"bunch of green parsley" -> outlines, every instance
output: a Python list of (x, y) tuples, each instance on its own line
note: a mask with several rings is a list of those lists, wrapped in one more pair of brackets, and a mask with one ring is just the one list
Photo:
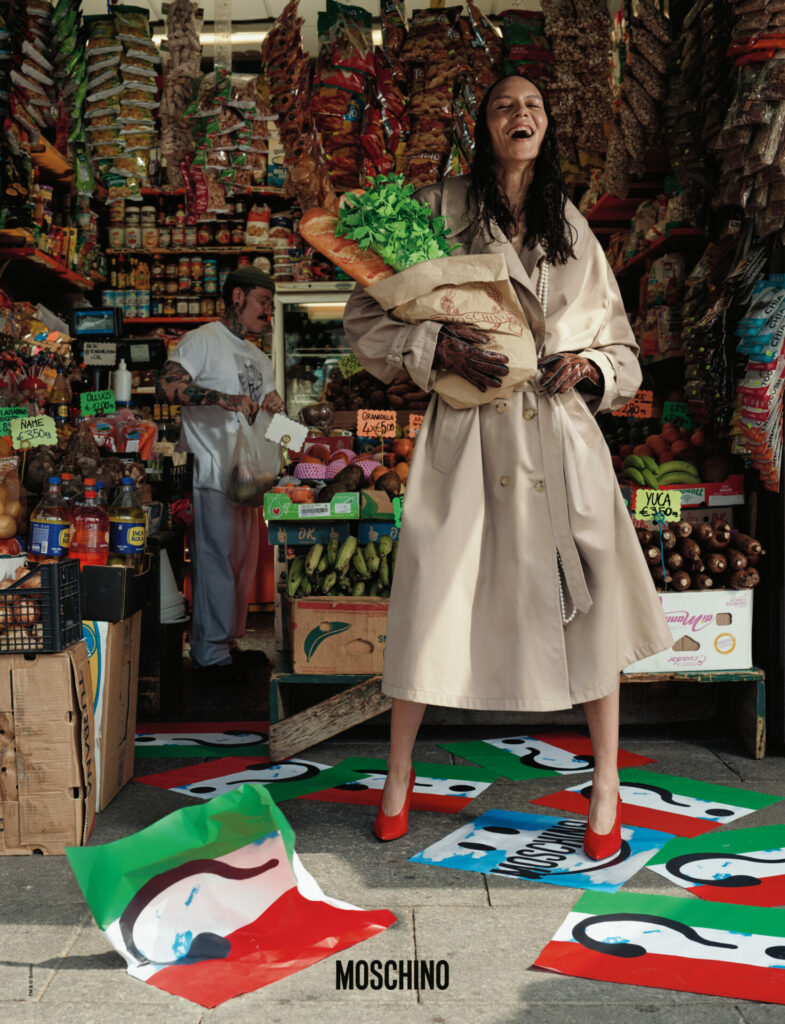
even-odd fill
[(376, 176), (368, 190), (361, 194), (346, 193), (339, 214), (339, 222), (335, 230), (336, 236), (349, 238), (357, 243), (362, 250), (373, 249), (390, 268), (398, 272), (425, 261), (449, 255), (457, 247), (448, 243), (445, 231), (445, 219), (440, 216), (431, 217), (428, 207), (413, 198), (414, 186), (403, 184), (403, 175), (392, 174)]

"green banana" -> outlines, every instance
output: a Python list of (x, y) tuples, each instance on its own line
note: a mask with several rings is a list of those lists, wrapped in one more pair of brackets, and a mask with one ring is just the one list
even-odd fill
[(357, 548), (357, 538), (350, 536), (345, 539), (338, 552), (334, 568), (341, 574), (347, 568)]
[(703, 482), (696, 477), (682, 472), (672, 472), (659, 477), (659, 487), (674, 485), (679, 485), (689, 487), (700, 486)]
[(390, 579), (392, 579), (394, 575), (398, 552), (399, 540), (395, 540), (390, 558)]
[(373, 580), (370, 584), (368, 588), (368, 596), (372, 597), (377, 596), (380, 585), (378, 580)]
[(306, 575), (303, 580), (303, 596), (311, 596), (313, 589), (311, 581)]
[(310, 547), (305, 560), (305, 572), (308, 577), (312, 576), (317, 569), (323, 554), (323, 545), (316, 543)]
[(329, 567), (333, 568), (335, 566), (338, 554), (339, 544), (337, 537), (332, 537), (328, 543), (326, 551)]
[(338, 574), (333, 570), (325, 575), (322, 585), (322, 593), (326, 595), (330, 593), (335, 587), (338, 580)]
[(388, 555), (391, 553), (393, 545), (392, 540), (389, 535), (385, 535), (380, 538), (378, 544), (378, 551), (381, 556)]
[(375, 546), (371, 541), (364, 547), (363, 556), (368, 569), (371, 573), (375, 573), (378, 569), (380, 560), (379, 555)]
[(352, 596), (363, 596), (365, 592), (365, 583), (360, 580), (355, 583), (352, 589)]
[(642, 457), (635, 455), (630, 455), (625, 458), (623, 465), (625, 469), (632, 468), (638, 470), (643, 470), (645, 467)]
[(640, 486), (645, 487), (646, 485), (646, 481), (641, 470), (631, 466), (629, 467), (625, 467), (625, 475), (632, 481)]
[(660, 485), (659, 477), (647, 467), (642, 473), (646, 486), (651, 489), (658, 489)]
[(656, 460), (649, 456), (641, 456), (644, 466), (643, 468), (645, 474), (646, 469), (656, 476), (660, 468)]
[(661, 464), (658, 468), (658, 475), (663, 476), (668, 474), (677, 472), (693, 476), (697, 479), (698, 473), (696, 466), (689, 462), (682, 460), (674, 460)]
[(328, 569), (329, 565), (328, 560), (326, 554), (323, 554), (318, 564), (317, 571), (322, 574)]
[(379, 574), (379, 579), (383, 587), (389, 587), (391, 577), (388, 559), (385, 555), (380, 561)]
[(362, 551), (358, 548), (352, 557), (352, 565), (359, 577), (368, 578), (370, 574)]
[(298, 555), (292, 562), (289, 568), (287, 578), (287, 592), (289, 597), (294, 597), (298, 590), (304, 576), (305, 562), (305, 556)]

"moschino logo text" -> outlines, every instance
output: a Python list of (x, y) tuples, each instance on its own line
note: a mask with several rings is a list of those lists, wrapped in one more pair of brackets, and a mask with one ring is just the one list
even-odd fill
[(382, 961), (352, 960), (345, 962), (338, 960), (336, 964), (336, 990), (381, 990), (422, 990), (429, 989), (446, 990), (449, 985), (449, 966), (446, 960), (392, 960)]

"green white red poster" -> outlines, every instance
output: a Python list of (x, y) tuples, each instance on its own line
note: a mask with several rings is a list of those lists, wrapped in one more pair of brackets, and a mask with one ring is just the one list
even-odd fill
[(246, 785), (206, 803), (183, 808), (136, 834), (102, 846), (67, 848), (67, 857), (98, 926), (126, 961), (129, 974), (151, 985), (209, 1007), (277, 981), (389, 927), (396, 919), (389, 910), (365, 911), (326, 896), (300, 862), (294, 849), (294, 835), (285, 817), (262, 786)]
[[(675, 776), (631, 768), (620, 771), (621, 819), (624, 823), (684, 836), (696, 836), (733, 822), (757, 810), (779, 802), (782, 797)], [(587, 781), (565, 790), (534, 799), (532, 803), (588, 815), (591, 782)]]
[(621, 893), (584, 893), (533, 965), (570, 976), (628, 984), (785, 1004), (783, 973), (785, 966), (785, 914), (777, 909), (744, 907), (676, 897)]
[(705, 900), (754, 906), (771, 907), (785, 907), (785, 824), (713, 833), (694, 838), (674, 839), (648, 862), (647, 867), (696, 896)]
[(246, 783), (262, 785), (269, 788), (276, 802), (297, 797), (323, 789), (328, 789), (351, 781), (356, 777), (351, 770), (297, 758), (281, 762), (260, 761), (254, 758), (229, 757), (200, 764), (183, 766), (164, 772), (135, 777), (135, 781), (205, 800), (227, 793)]
[(135, 757), (164, 758), (204, 758), (233, 756), (252, 756), (258, 759), (267, 757), (269, 723), (265, 721), (214, 723), (216, 722), (136, 724)]
[[(559, 774), (566, 775), (592, 772), (595, 765), (590, 738), (574, 732), (553, 732), (533, 735), (508, 736), (503, 738), (478, 741), (444, 743), (439, 745), (454, 754), (512, 780), (522, 780)], [(618, 764), (622, 767), (653, 763), (653, 758), (620, 750)]]
[[(411, 804), (412, 810), (427, 810), (445, 813), (456, 813), (484, 791), (499, 775), (495, 772), (471, 766), (422, 762), (413, 762), (416, 775)], [(387, 763), (385, 759), (351, 758), (338, 763), (335, 768), (352, 771), (354, 780), (333, 787), (304, 795), (301, 799), (372, 806), (380, 806), (387, 773)]]

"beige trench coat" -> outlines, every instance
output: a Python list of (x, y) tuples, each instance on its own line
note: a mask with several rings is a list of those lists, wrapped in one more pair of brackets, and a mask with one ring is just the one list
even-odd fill
[[(435, 394), (420, 430), (406, 488), (402, 531), (390, 604), (382, 690), (392, 697), (459, 708), (537, 711), (561, 709), (607, 695), (617, 687), (621, 667), (671, 646), (671, 636), (613, 471), (608, 448), (583, 395), (577, 391), (550, 398), (535, 380), (509, 398), (466, 410), (454, 410)], [(568, 220), (577, 233), (574, 260), (551, 268), (546, 321), (536, 294), (540, 246), (518, 252), (500, 232), (469, 241), (465, 177), (422, 189), (417, 197), (445, 216), (451, 240), (462, 245), (456, 253), (504, 252), (511, 280), (529, 320), (540, 356), (576, 351), (590, 359), (602, 371), (603, 397), (592, 400), (594, 413), (622, 407), (642, 382), (635, 341), (605, 255), (582, 215), (568, 203)], [(430, 321), (414, 326), (393, 319), (358, 285), (345, 308), (344, 325), (350, 345), (363, 365), (382, 381), (390, 381), (404, 366), (419, 387), (431, 390), (436, 377), (431, 365), (440, 324)], [(564, 626), (560, 596), (560, 556), (566, 613), (579, 609), (573, 620)]]

